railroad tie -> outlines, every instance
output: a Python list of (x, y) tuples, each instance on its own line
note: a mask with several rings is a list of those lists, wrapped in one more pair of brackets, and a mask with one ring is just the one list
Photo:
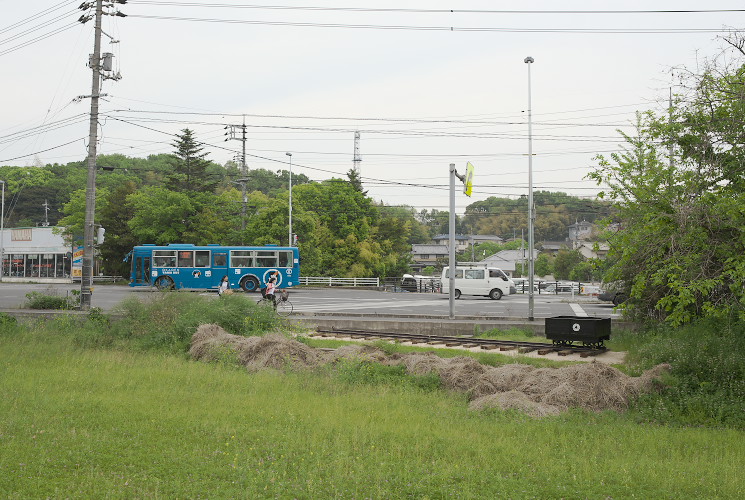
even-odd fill
[(540, 355), (546, 355), (552, 353), (550, 352), (554, 352), (554, 350), (553, 348), (550, 348), (546, 349), (538, 349), (537, 352)]
[(481, 345), (481, 349), (488, 350), (493, 350), (498, 348), (498, 346), (494, 345)]
[(499, 349), (501, 351), (511, 351), (516, 349), (518, 347), (514, 346), (500, 346)]

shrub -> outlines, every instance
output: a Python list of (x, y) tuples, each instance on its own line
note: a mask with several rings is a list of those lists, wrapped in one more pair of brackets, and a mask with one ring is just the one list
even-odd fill
[(182, 353), (187, 351), (194, 332), (199, 324), (216, 323), (230, 333), (247, 336), (261, 334), (279, 327), (283, 322), (272, 309), (256, 305), (252, 299), (240, 294), (221, 297), (219, 300), (189, 293), (164, 293), (154, 295), (146, 302), (133, 297), (124, 301), (115, 312), (121, 319), (113, 322), (107, 335), (119, 339), (125, 339), (137, 348), (162, 350)]
[(79, 298), (75, 295), (71, 296), (63, 296), (52, 293), (48, 294), (34, 291), (26, 294), (27, 302), (26, 306), (31, 309), (38, 309), (69, 310), (77, 308), (79, 305)]
[(665, 389), (662, 393), (641, 398), (634, 407), (639, 417), (645, 420), (691, 425), (745, 427), (745, 360), (741, 357), (745, 349), (745, 323), (714, 319), (705, 319), (681, 328), (675, 328), (665, 325), (634, 334), (628, 333), (623, 341), (629, 346), (629, 361), (639, 369), (648, 368), (660, 363), (669, 363), (672, 369)]

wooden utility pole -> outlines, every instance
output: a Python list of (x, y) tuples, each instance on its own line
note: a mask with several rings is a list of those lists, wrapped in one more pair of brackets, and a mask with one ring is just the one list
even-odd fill
[(97, 134), (101, 77), (101, 42), (103, 7), (103, 0), (96, 0), (94, 40), (94, 51), (89, 63), (92, 69), (91, 109), (90, 116), (88, 153), (87, 166), (88, 170), (86, 190), (86, 202), (84, 236), (84, 250), (82, 267), (80, 305), (81, 310), (90, 310), (91, 303), (94, 251), (94, 219), (95, 213), (96, 177)]

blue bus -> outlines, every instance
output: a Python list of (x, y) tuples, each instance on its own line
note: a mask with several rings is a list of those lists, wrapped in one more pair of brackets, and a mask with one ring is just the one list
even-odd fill
[(269, 278), (270, 274), (277, 272), (277, 286), (281, 288), (291, 287), (299, 284), (299, 255), (297, 247), (281, 247), (274, 245), (252, 247), (248, 246), (227, 246), (213, 245), (197, 246), (190, 244), (171, 244), (164, 246), (147, 244), (134, 247), (127, 257), (131, 262), (130, 287), (154, 286), (160, 289), (217, 289), (222, 278), (227, 275), (232, 289), (239, 287), (248, 292), (258, 290)]

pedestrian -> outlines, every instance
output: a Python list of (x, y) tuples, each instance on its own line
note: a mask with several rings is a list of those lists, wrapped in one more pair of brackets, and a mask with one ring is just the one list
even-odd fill
[(218, 295), (221, 296), (232, 293), (230, 289), (229, 279), (227, 275), (225, 275), (221, 280), (220, 284), (218, 288)]

